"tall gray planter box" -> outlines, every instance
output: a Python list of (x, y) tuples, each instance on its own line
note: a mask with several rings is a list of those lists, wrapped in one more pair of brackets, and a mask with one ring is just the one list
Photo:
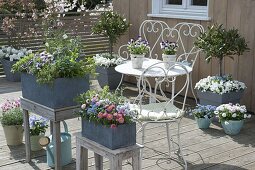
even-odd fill
[(11, 72), (12, 66), (18, 61), (10, 61), (6, 59), (1, 59), (1, 62), (3, 66), (4, 72), (6, 76), (6, 79), (9, 81), (15, 82), (19, 82), (21, 79), (21, 74), (19, 73), (13, 73)]
[(55, 80), (53, 84), (40, 84), (36, 82), (36, 77), (32, 75), (22, 73), (21, 76), (22, 92), (22, 96), (25, 98), (53, 109), (68, 107), (77, 105), (77, 104), (74, 100), (74, 98), (78, 96), (80, 94), (85, 92), (89, 90), (89, 76), (88, 76), (81, 78), (59, 78)]
[(209, 105), (218, 106), (222, 104), (234, 103), (232, 104), (240, 103), (240, 100), (244, 92), (244, 90), (243, 90), (236, 92), (225, 93), (221, 95), (216, 93), (208, 92), (202, 92), (198, 90), (197, 89), (197, 94), (199, 99), (199, 103), (202, 105)]
[(108, 85), (111, 90), (115, 90), (118, 86), (120, 82), (122, 75), (116, 71), (115, 72), (115, 67), (111, 67), (107, 68), (105, 67), (97, 66), (96, 70), (99, 74), (97, 78), (100, 86), (103, 87), (106, 85)]
[(106, 147), (114, 150), (120, 148), (129, 146), (137, 144), (136, 143), (136, 125), (135, 123), (119, 125), (115, 128), (111, 128), (103, 125), (88, 121), (88, 120), (83, 118), (82, 121), (82, 136), (83, 136), (100, 144)]

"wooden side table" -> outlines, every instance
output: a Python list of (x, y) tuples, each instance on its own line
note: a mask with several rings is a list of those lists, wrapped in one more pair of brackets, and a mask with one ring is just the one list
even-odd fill
[(98, 170), (103, 170), (103, 157), (105, 157), (109, 159), (110, 163), (110, 169), (113, 170), (121, 170), (122, 168), (122, 161), (126, 159), (132, 158), (132, 164), (133, 170), (141, 170), (140, 153), (140, 152), (143, 147), (143, 146), (138, 144), (124, 148), (116, 149), (117, 150), (112, 150), (101, 145), (84, 137), (82, 137), (81, 133), (78, 133), (74, 136), (76, 136), (76, 170), (88, 170), (88, 150), (90, 150), (94, 152), (95, 158), (95, 169)]
[(60, 121), (77, 117), (79, 117), (74, 113), (78, 111), (79, 107), (77, 106), (70, 107), (58, 109), (53, 109), (42, 105), (21, 97), (21, 107), (23, 110), (24, 123), (25, 135), (25, 139), (26, 157), (26, 161), (29, 162), (31, 161), (31, 149), (30, 136), (29, 119), (29, 115), (28, 111), (30, 111), (34, 113), (44, 117), (50, 120), (50, 129), (52, 135), (53, 133), (53, 139), (55, 147), (55, 156), (54, 154), (55, 162), (55, 170), (59, 170), (62, 168), (61, 165), (61, 151), (60, 130)]

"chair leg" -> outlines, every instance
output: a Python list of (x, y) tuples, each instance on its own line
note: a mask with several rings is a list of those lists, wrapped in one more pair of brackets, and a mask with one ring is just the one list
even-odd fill
[(166, 130), (167, 136), (168, 146), (169, 158), (171, 158), (171, 137), (169, 127), (169, 123), (166, 123)]
[(190, 86), (192, 94), (195, 100), (196, 104), (198, 103), (196, 96), (194, 92), (193, 86), (191, 72), (189, 76), (190, 82)]
[(184, 169), (187, 170), (187, 163), (185, 159), (183, 154), (182, 147), (180, 139), (180, 127), (181, 120), (182, 119), (178, 120), (177, 124), (178, 122), (178, 127), (177, 138), (179, 149), (178, 151), (183, 160), (184, 164)]
[[(143, 123), (141, 129), (142, 127), (142, 144), (144, 147), (145, 135), (145, 128), (147, 124), (148, 123), (144, 123), (144, 125)], [(142, 166), (142, 161), (144, 148), (142, 148), (140, 152), (140, 157), (139, 159), (140, 163), (141, 168)]]

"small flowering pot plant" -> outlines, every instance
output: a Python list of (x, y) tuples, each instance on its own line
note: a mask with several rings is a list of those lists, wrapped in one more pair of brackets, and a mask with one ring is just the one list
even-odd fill
[(5, 102), (1, 104), (2, 116), (0, 117), (0, 121), (3, 127), (4, 132), (6, 139), (7, 145), (18, 145), (22, 143), (23, 136), (23, 132), (24, 130), (22, 124), (23, 126), (23, 118), (22, 111), (20, 107), (20, 100), (18, 99), (12, 100), (6, 100)]
[(224, 130), (226, 134), (233, 135), (235, 135), (239, 133), (243, 125), (244, 121), (244, 119), (252, 117), (251, 116), (251, 115), (247, 113), (246, 107), (243, 105), (228, 103), (230, 104), (223, 104), (217, 107), (215, 112), (214, 112), (216, 116), (218, 116)]
[(160, 43), (160, 46), (163, 54), (168, 55), (176, 55), (178, 48), (179, 47), (177, 43), (175, 42), (164, 41)]
[(29, 118), (30, 131), (30, 135), (31, 149), (33, 151), (37, 151), (42, 149), (42, 147), (39, 143), (40, 138), (44, 136), (47, 128), (48, 128), (48, 120), (43, 117), (34, 115), (31, 115)]
[(112, 93), (109, 91), (109, 87), (105, 86), (101, 92), (91, 90), (87, 92), (82, 94), (76, 99), (81, 106), (81, 110), (77, 113), (83, 118), (82, 123), (82, 134), (86, 137), (112, 149), (135, 144), (136, 133), (135, 124), (133, 120), (137, 113), (135, 110), (131, 110), (129, 103), (125, 102), (125, 98), (121, 96), (116, 92)]
[(144, 40), (139, 36), (137, 40), (132, 39), (128, 42), (128, 46), (127, 48), (130, 53), (131, 54), (140, 55), (144, 55), (148, 53), (149, 53), (150, 48), (149, 45), (148, 41)]
[(206, 78), (201, 79), (195, 86), (195, 89), (197, 89), (197, 94), (200, 100), (200, 104), (206, 105), (208, 104), (216, 106), (218, 106), (224, 103), (236, 103), (240, 102), (241, 97), (243, 94), (245, 88), (246, 90), (246, 85), (242, 82), (236, 81), (238, 80), (233, 80), (232, 76), (228, 75), (223, 75), (225, 76), (209, 76)]
[(125, 61), (120, 57), (119, 57), (115, 54), (112, 55), (112, 56), (108, 53), (103, 53), (101, 54), (96, 54), (93, 58), (97, 67), (96, 68), (96, 72), (98, 73), (97, 77), (99, 85), (103, 88), (105, 85), (109, 86), (110, 89), (113, 90), (117, 88), (119, 83), (121, 80), (122, 75), (115, 70), (115, 66), (116, 66), (123, 63)]
[(204, 129), (209, 128), (210, 124), (211, 124), (211, 120), (214, 116), (214, 112), (216, 108), (215, 106), (207, 105), (200, 105), (198, 104), (195, 109), (192, 110), (191, 113), (195, 118), (197, 122), (198, 126), (200, 129)]

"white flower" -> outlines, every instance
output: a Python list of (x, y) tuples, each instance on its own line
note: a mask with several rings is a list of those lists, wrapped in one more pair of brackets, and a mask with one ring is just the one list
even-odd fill
[(248, 115), (244, 114), (244, 118), (247, 118), (247, 116)]
[(214, 114), (218, 115), (219, 113), (219, 111), (214, 111)]
[(223, 122), (226, 124), (224, 125), (229, 125), (229, 122), (227, 121)]
[(67, 39), (69, 37), (65, 34), (61, 37), (63, 37), (63, 39)]
[(248, 117), (246, 118), (251, 118), (251, 114), (250, 114), (246, 116)]
[(233, 113), (232, 116), (234, 118), (237, 116), (236, 113)]
[(0, 58), (4, 57), (5, 55), (5, 54), (1, 49), (0, 51)]
[(46, 41), (45, 46), (48, 47), (49, 47), (49, 45)]
[(222, 117), (226, 117), (226, 113), (224, 113), (226, 112), (222, 113)]
[(86, 108), (86, 104), (82, 104), (81, 107), (81, 109), (85, 109)]

